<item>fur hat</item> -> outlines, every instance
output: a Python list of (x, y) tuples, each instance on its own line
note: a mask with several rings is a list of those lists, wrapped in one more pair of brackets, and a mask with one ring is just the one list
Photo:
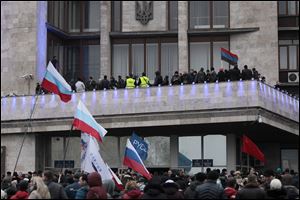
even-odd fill
[(282, 184), (280, 180), (278, 179), (273, 179), (270, 183), (270, 189), (273, 190), (280, 190), (282, 186)]

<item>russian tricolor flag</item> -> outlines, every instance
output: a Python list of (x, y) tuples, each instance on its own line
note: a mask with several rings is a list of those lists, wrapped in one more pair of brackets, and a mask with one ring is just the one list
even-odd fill
[(221, 48), (221, 59), (227, 62), (232, 65), (236, 65), (238, 60), (238, 56), (223, 48)]
[(96, 121), (90, 113), (83, 103), (79, 100), (79, 101), (76, 112), (75, 113), (73, 124), (73, 126), (80, 130), (89, 134), (95, 138), (99, 141), (102, 142), (104, 136), (106, 135), (107, 131), (99, 124)]
[(50, 60), (47, 67), (47, 70), (44, 78), (40, 86), (50, 92), (52, 92), (60, 96), (60, 97), (63, 102), (67, 102), (71, 100), (72, 91), (71, 87), (64, 79), (54, 67)]
[(127, 139), (127, 143), (124, 157), (123, 164), (131, 168), (142, 175), (149, 180), (153, 177), (151, 175), (144, 165), (138, 153), (137, 152), (129, 139)]

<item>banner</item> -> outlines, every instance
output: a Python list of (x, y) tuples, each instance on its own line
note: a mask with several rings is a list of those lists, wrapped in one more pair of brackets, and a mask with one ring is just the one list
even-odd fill
[(132, 137), (131, 135), (130, 140), (132, 144), (136, 150), (140, 157), (143, 161), (147, 159), (148, 151), (148, 144), (140, 137), (133, 132)]
[(102, 180), (111, 180), (112, 176), (102, 158), (99, 152), (100, 149), (97, 140), (93, 137), (86, 133), (81, 133), (81, 170), (88, 173), (95, 172), (95, 171), (101, 174)]

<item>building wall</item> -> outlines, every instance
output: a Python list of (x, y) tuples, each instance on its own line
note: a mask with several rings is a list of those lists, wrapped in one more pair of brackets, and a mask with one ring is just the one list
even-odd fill
[[(37, 58), (37, 19), (37, 1), (20, 1), (16, 2), (10, 1), (1, 1), (1, 96), (6, 95), (9, 93), (13, 92), (17, 94), (32, 94), (35, 88), (36, 76), (35, 77)], [(19, 77), (26, 74), (34, 74), (34, 80), (29, 81)]]
[(266, 82), (274, 86), (279, 79), (278, 66), (278, 47), (277, 2), (275, 1), (230, 1), (230, 28), (240, 28), (259, 27), (259, 31), (251, 33), (232, 35), (230, 38), (230, 47), (231, 51), (239, 56), (239, 67), (242, 68), (246, 63), (249, 69), (255, 67), (262, 75), (266, 77)]
[(153, 20), (150, 20), (147, 25), (144, 25), (140, 23), (141, 22), (136, 20), (136, 14), (135, 10), (136, 4), (135, 6), (136, 1), (123, 1), (122, 4), (122, 31), (124, 32), (145, 31), (166, 31), (167, 29), (167, 18), (168, 14), (167, 9), (167, 1), (153, 1)]
[[(19, 134), (3, 135), (1, 133), (1, 146), (6, 146), (6, 162), (5, 167), (6, 171), (10, 171), (13, 172), (14, 168), (17, 158), (22, 142), (23, 138), (23, 134)], [(36, 160), (35, 153), (35, 135), (33, 134), (28, 134), (26, 137), (19, 159), (16, 169), (17, 172), (26, 172), (31, 171), (35, 169), (35, 164)]]

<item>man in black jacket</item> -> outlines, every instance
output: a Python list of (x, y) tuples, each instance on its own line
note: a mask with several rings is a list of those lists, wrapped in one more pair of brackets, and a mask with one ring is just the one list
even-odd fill
[(210, 172), (209, 171), (206, 182), (196, 187), (196, 191), (195, 198), (198, 199), (226, 199), (226, 197), (223, 190), (218, 186), (216, 182), (218, 178), (219, 174), (214, 170)]

